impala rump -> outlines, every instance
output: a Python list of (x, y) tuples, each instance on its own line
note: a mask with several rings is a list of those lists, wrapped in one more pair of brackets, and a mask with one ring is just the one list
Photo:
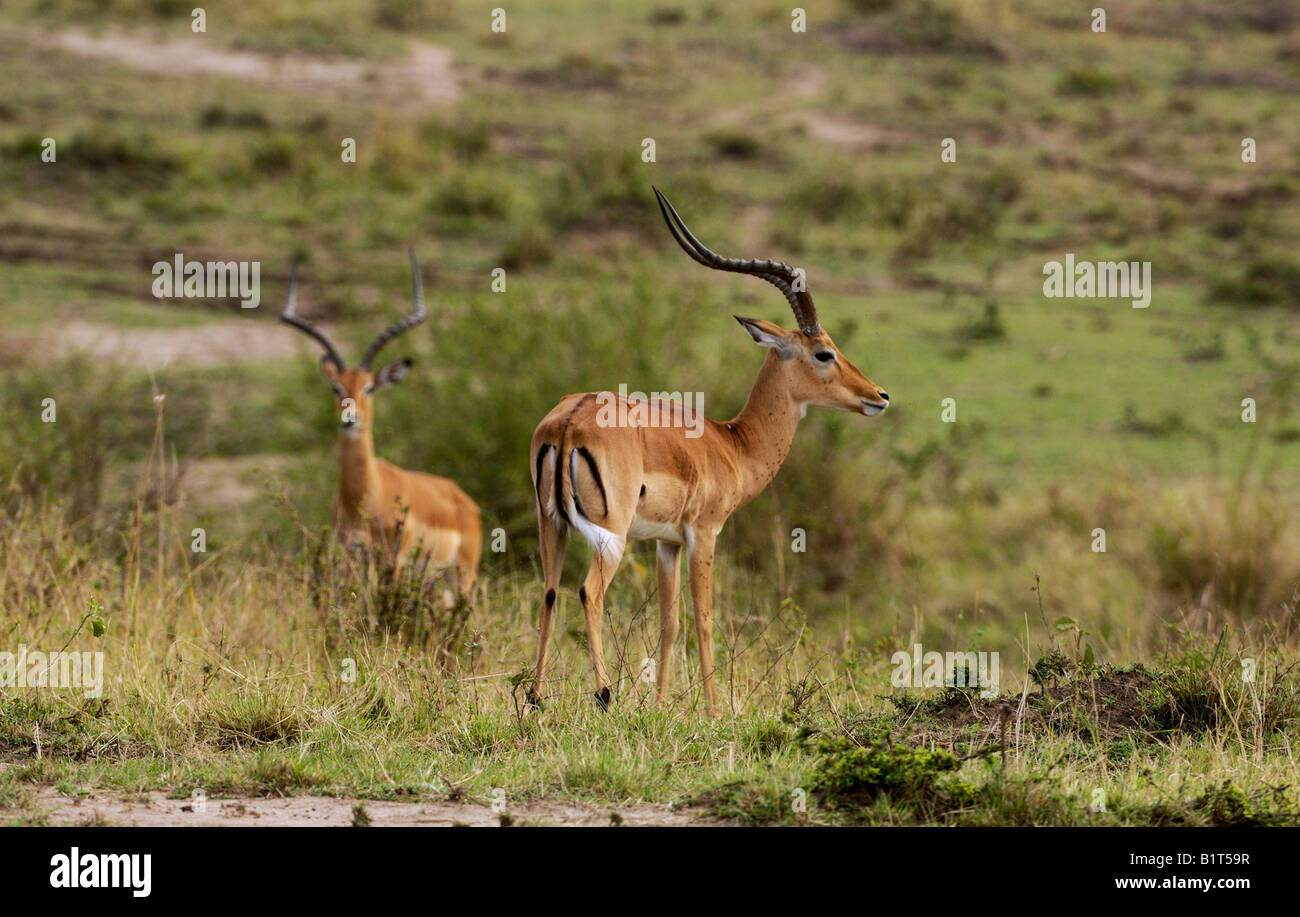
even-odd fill
[[(692, 488), (682, 481), (701, 478), (707, 473), (692, 457), (690, 447), (703, 438), (717, 438), (719, 425), (692, 411), (682, 423), (683, 405), (673, 399), (654, 403), (660, 417), (678, 419), (661, 426), (637, 422), (620, 425), (602, 424), (612, 398), (627, 402), (632, 417), (641, 405), (610, 392), (600, 392), (566, 397), (537, 428), (533, 443), (532, 468), (539, 512), (556, 526), (565, 525), (576, 529), (588, 542), (602, 550), (616, 541), (620, 547), (628, 540), (659, 540), (677, 544), (689, 543), (688, 509)], [(659, 448), (647, 454), (646, 440), (653, 440)]]
[[(595, 395), (575, 396), (579, 401), (567, 409), (564, 401), (539, 426), (534, 437), (534, 481), (539, 512), (557, 528), (572, 527), (601, 555), (621, 554), (625, 538), (600, 523), (607, 523), (611, 516), (610, 498), (598, 459), (586, 444), (573, 442), (568, 428), (572, 412)], [(556, 412), (563, 412), (557, 422), (551, 422)]]

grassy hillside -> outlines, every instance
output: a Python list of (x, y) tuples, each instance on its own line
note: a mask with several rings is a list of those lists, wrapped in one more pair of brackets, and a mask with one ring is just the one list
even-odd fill
[[(1028, 820), (1071, 821), (1095, 785), (1135, 803), (1119, 820), (1199, 819), (1197, 801), (1226, 778), (1263, 812), (1296, 807), (1256, 795), (1288, 769), (1276, 749), (1294, 739), (1295, 608), (1300, 590), (1300, 264), (1293, 245), (1300, 227), (1300, 15), (1286, 2), (1108, 4), (1106, 33), (1056, 3), (852, 0), (806, 5), (806, 32), (777, 3), (552, 3), (508, 12), (505, 32), (493, 32), (490, 9), (465, 2), (270, 2), (209, 10), (201, 35), (179, 3), (42, 1), (0, 7), (0, 356), (0, 398), (10, 435), (0, 442), (0, 650), (18, 643), (105, 649), (107, 701), (0, 689), (4, 716), (0, 802), (29, 782), (105, 780), (128, 788), (253, 787), (288, 768), (285, 785), (380, 794), (421, 787), (429, 767), (468, 791), (565, 792), (596, 800), (689, 798), (749, 816), (851, 744), (901, 729), (918, 742), (954, 748), (972, 737), (897, 719), (889, 656), (918, 642), (938, 651), (998, 651), (1021, 724), (1033, 665), (1060, 652), (1066, 685), (1124, 688), (1097, 666), (1151, 668), (1123, 730), (1036, 719), (1002, 762), (1047, 800)], [(891, 394), (891, 411), (870, 420), (811, 410), (774, 485), (730, 521), (719, 543), (719, 633), (731, 718), (698, 725), (693, 637), (680, 640), (682, 692), (666, 712), (645, 711), (635, 681), (656, 621), (652, 546), (633, 550), (609, 600), (622, 704), (605, 720), (587, 707), (589, 672), (575, 597), (585, 552), (572, 549), (558, 636), (564, 699), (541, 720), (518, 719), (514, 704), (540, 590), (527, 446), (534, 424), (567, 392), (600, 389), (701, 391), (710, 417), (738, 411), (762, 359), (731, 313), (792, 323), (780, 297), (761, 282), (699, 269), (670, 240), (650, 186), (664, 188), (694, 231), (722, 254), (780, 259), (805, 267), (825, 327), (851, 359)], [(450, 658), (375, 625), (371, 582), (345, 580), (313, 592), (336, 475), (334, 405), (306, 339), (277, 322), (291, 261), (303, 259), (302, 311), (327, 326), (351, 356), (408, 306), (407, 244), (422, 257), (431, 319), (385, 352), (416, 359), (410, 379), (377, 397), (376, 448), (393, 462), (454, 477), (506, 536), (506, 551), (485, 553), (484, 591)], [(262, 262), (262, 303), (152, 298), (150, 266), (175, 255)], [(1151, 262), (1152, 301), (1045, 298), (1043, 267), (1065, 258)], [(1013, 800), (973, 802), (988, 755), (960, 763), (971, 787), (925, 793), (880, 820), (941, 820), (954, 807), (1012, 820)], [(1204, 787), (1147, 786), (1153, 767), (1205, 775)], [(347, 692), (335, 678), (339, 658), (362, 659), (363, 678)], [(973, 723), (982, 743), (999, 730), (996, 704)], [(1232, 681), (1242, 657), (1258, 661), (1261, 682)], [(82, 621), (93, 608), (108, 630), (94, 639)], [(189, 550), (194, 528), (206, 529), (207, 553)], [(57, 423), (42, 423), (43, 399), (57, 403)], [(1071, 766), (1042, 776), (1068, 746)]]

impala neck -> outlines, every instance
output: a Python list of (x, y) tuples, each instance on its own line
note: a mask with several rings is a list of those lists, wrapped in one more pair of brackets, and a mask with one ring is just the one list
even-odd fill
[(769, 351), (742, 411), (728, 425), (735, 438), (740, 461), (742, 502), (747, 502), (764, 489), (776, 475), (788, 453), (801, 415), (801, 407), (790, 395), (785, 373), (785, 364), (774, 351)]
[(368, 427), (355, 436), (344, 430), (339, 431), (340, 487), (339, 492), (341, 505), (350, 513), (373, 511), (366, 503), (368, 495), (377, 493), (379, 481), (374, 452), (372, 435)]

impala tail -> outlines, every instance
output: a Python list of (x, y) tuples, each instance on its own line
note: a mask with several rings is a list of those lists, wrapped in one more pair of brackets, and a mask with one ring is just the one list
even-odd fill
[(621, 554), (625, 538), (601, 525), (610, 514), (609, 495), (599, 459), (588, 445), (574, 440), (578, 438), (566, 425), (554, 436), (542, 435), (534, 453), (534, 477), (539, 513), (561, 531), (572, 527), (602, 556), (612, 556)]

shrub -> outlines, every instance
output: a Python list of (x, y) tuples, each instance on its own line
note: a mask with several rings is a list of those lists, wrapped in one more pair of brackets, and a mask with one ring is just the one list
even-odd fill
[(1126, 85), (1124, 81), (1111, 73), (1095, 68), (1080, 68), (1069, 70), (1060, 77), (1056, 85), (1057, 94), (1065, 95), (1097, 97), (1113, 95)]
[(467, 219), (480, 218), (498, 220), (506, 218), (512, 209), (509, 189), (485, 177), (476, 175), (461, 176), (453, 178), (436, 191), (430, 200), (428, 208), (436, 216)]
[(1284, 303), (1300, 308), (1300, 264), (1286, 257), (1269, 255), (1251, 261), (1235, 280), (1216, 283), (1211, 290), (1210, 296), (1213, 301), (1243, 305), (1270, 305)]
[(738, 130), (722, 130), (709, 133), (704, 140), (715, 154), (723, 158), (746, 160), (756, 159), (762, 151), (762, 145), (758, 139), (752, 135)]
[(551, 237), (544, 226), (537, 224), (529, 224), (510, 237), (499, 256), (499, 263), (509, 269), (518, 269), (550, 263), (554, 256), (554, 249)]
[(823, 740), (812, 784), (829, 805), (860, 805), (885, 795), (895, 801), (926, 807), (941, 797), (940, 778), (959, 769), (962, 762), (947, 751), (912, 748), (900, 745), (884, 744), (853, 746), (845, 740)]
[(282, 173), (288, 171), (293, 167), (296, 156), (296, 148), (293, 138), (287, 135), (279, 134), (262, 139), (253, 149), (251, 156), (252, 165), (257, 172), (268, 173)]
[(266, 130), (269, 126), (269, 121), (263, 113), (251, 108), (243, 108), (232, 111), (219, 104), (206, 106), (198, 116), (198, 125), (203, 129), (232, 128), (255, 130)]
[(986, 302), (982, 315), (963, 323), (954, 332), (956, 338), (963, 341), (971, 342), (1000, 340), (1006, 337), (1006, 327), (1000, 315), (998, 305), (993, 302)]

